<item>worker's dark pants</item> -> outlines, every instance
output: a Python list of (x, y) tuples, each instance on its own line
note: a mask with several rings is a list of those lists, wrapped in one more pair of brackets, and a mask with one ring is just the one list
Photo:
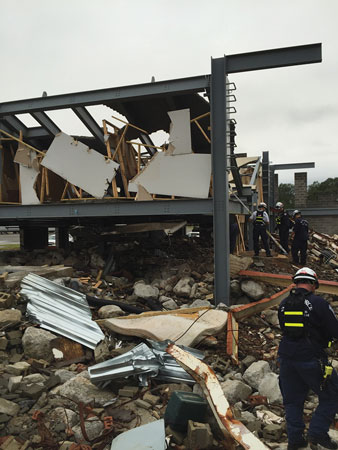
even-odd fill
[(288, 254), (289, 252), (288, 240), (289, 238), (289, 229), (287, 228), (286, 230), (282, 229), (279, 230), (280, 243), (281, 245)]
[(265, 226), (258, 225), (254, 225), (253, 230), (253, 237), (254, 249), (255, 255), (259, 255), (259, 237), (261, 237), (263, 244), (264, 247), (267, 255), (270, 255), (270, 251), (268, 243), (268, 239)]
[(307, 250), (307, 242), (306, 240), (300, 241), (302, 240), (296, 240), (294, 239), (292, 243), (291, 250), (293, 262), (296, 264), (299, 264), (299, 251), (300, 253), (300, 262), (303, 266), (304, 265), (306, 264)]
[(280, 375), (279, 382), (285, 408), (287, 426), (287, 430), (289, 443), (296, 443), (301, 440), (304, 429), (303, 412), (304, 402), (310, 389), (318, 396), (319, 404), (312, 417), (307, 435), (314, 437), (323, 437), (328, 433), (329, 427), (338, 411), (338, 377), (335, 369), (324, 386), (323, 390), (321, 390), (321, 385), (323, 377), (320, 361), (316, 359), (308, 361), (304, 361), (280, 359)]

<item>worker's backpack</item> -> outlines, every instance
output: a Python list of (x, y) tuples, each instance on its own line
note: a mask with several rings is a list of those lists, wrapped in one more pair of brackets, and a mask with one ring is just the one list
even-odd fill
[(312, 309), (312, 304), (306, 297), (309, 293), (297, 292), (293, 289), (288, 297), (280, 309), (281, 317), (281, 328), (284, 336), (296, 340), (309, 335), (309, 323), (310, 313)]

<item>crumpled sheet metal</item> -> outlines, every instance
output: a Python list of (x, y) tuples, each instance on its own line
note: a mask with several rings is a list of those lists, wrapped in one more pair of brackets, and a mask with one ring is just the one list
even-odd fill
[(267, 447), (255, 436), (239, 421), (233, 418), (232, 412), (228, 401), (225, 396), (214, 371), (206, 364), (172, 343), (167, 346), (167, 353), (174, 357), (185, 370), (200, 384), (212, 410), (220, 428), (225, 435), (229, 433), (235, 441), (239, 443), (244, 449), (257, 450), (267, 450)]
[[(148, 340), (150, 347), (144, 343), (139, 344), (131, 350), (121, 355), (90, 367), (88, 370), (91, 382), (103, 386), (107, 385), (112, 379), (123, 378), (134, 375), (138, 376), (139, 380), (141, 386), (147, 386), (148, 382), (148, 377), (156, 377), (157, 380), (176, 382), (194, 383), (194, 379), (169, 355), (165, 351), (170, 341), (162, 342), (157, 342)], [(184, 346), (185, 350), (193, 354), (198, 358), (203, 359), (205, 354), (194, 349)]]
[(134, 428), (125, 432), (114, 438), (111, 446), (111, 450), (165, 450), (166, 446), (165, 437), (165, 424), (163, 419), (161, 419), (156, 421)]
[(94, 350), (99, 341), (104, 340), (104, 335), (98, 325), (92, 320), (92, 316), (85, 295), (60, 285), (37, 275), (31, 273), (22, 279), (20, 295), (28, 299), (27, 310), (26, 316), (33, 322), (40, 324), (41, 327), (66, 337)]

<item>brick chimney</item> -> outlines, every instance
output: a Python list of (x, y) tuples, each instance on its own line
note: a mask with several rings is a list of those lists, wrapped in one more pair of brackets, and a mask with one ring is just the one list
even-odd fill
[(307, 205), (307, 172), (302, 172), (300, 173), (295, 173), (295, 204), (296, 208), (300, 208), (298, 209), (305, 208)]

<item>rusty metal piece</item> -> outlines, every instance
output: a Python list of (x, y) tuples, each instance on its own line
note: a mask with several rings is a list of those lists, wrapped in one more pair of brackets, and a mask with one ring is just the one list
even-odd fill
[(266, 405), (268, 404), (267, 398), (266, 396), (258, 395), (252, 395), (248, 397), (248, 400), (251, 406)]
[(83, 364), (79, 363), (80, 364), (77, 364), (76, 372), (80, 373), (81, 372), (87, 370), (87, 366)]
[(174, 344), (170, 344), (166, 350), (200, 385), (207, 399), (219, 426), (225, 436), (229, 435), (246, 450), (267, 450), (267, 447), (255, 436), (239, 421), (233, 418), (232, 412), (228, 401), (225, 396), (214, 371), (206, 364), (185, 351)]
[(43, 416), (43, 412), (39, 410), (38, 410), (34, 411), (34, 412), (32, 416), (32, 420), (37, 420), (35, 421), (41, 420)]
[(62, 359), (67, 361), (73, 358), (83, 358), (84, 356), (84, 351), (82, 346), (80, 343), (72, 341), (71, 340), (64, 337), (59, 337), (52, 341), (52, 347), (55, 348), (63, 353), (63, 357)]
[(92, 450), (92, 447), (90, 445), (82, 444), (77, 444), (75, 443), (70, 446), (69, 450)]
[(108, 416), (104, 417), (103, 421), (104, 425), (104, 429), (106, 430), (110, 430), (113, 426), (113, 420), (112, 416)]

